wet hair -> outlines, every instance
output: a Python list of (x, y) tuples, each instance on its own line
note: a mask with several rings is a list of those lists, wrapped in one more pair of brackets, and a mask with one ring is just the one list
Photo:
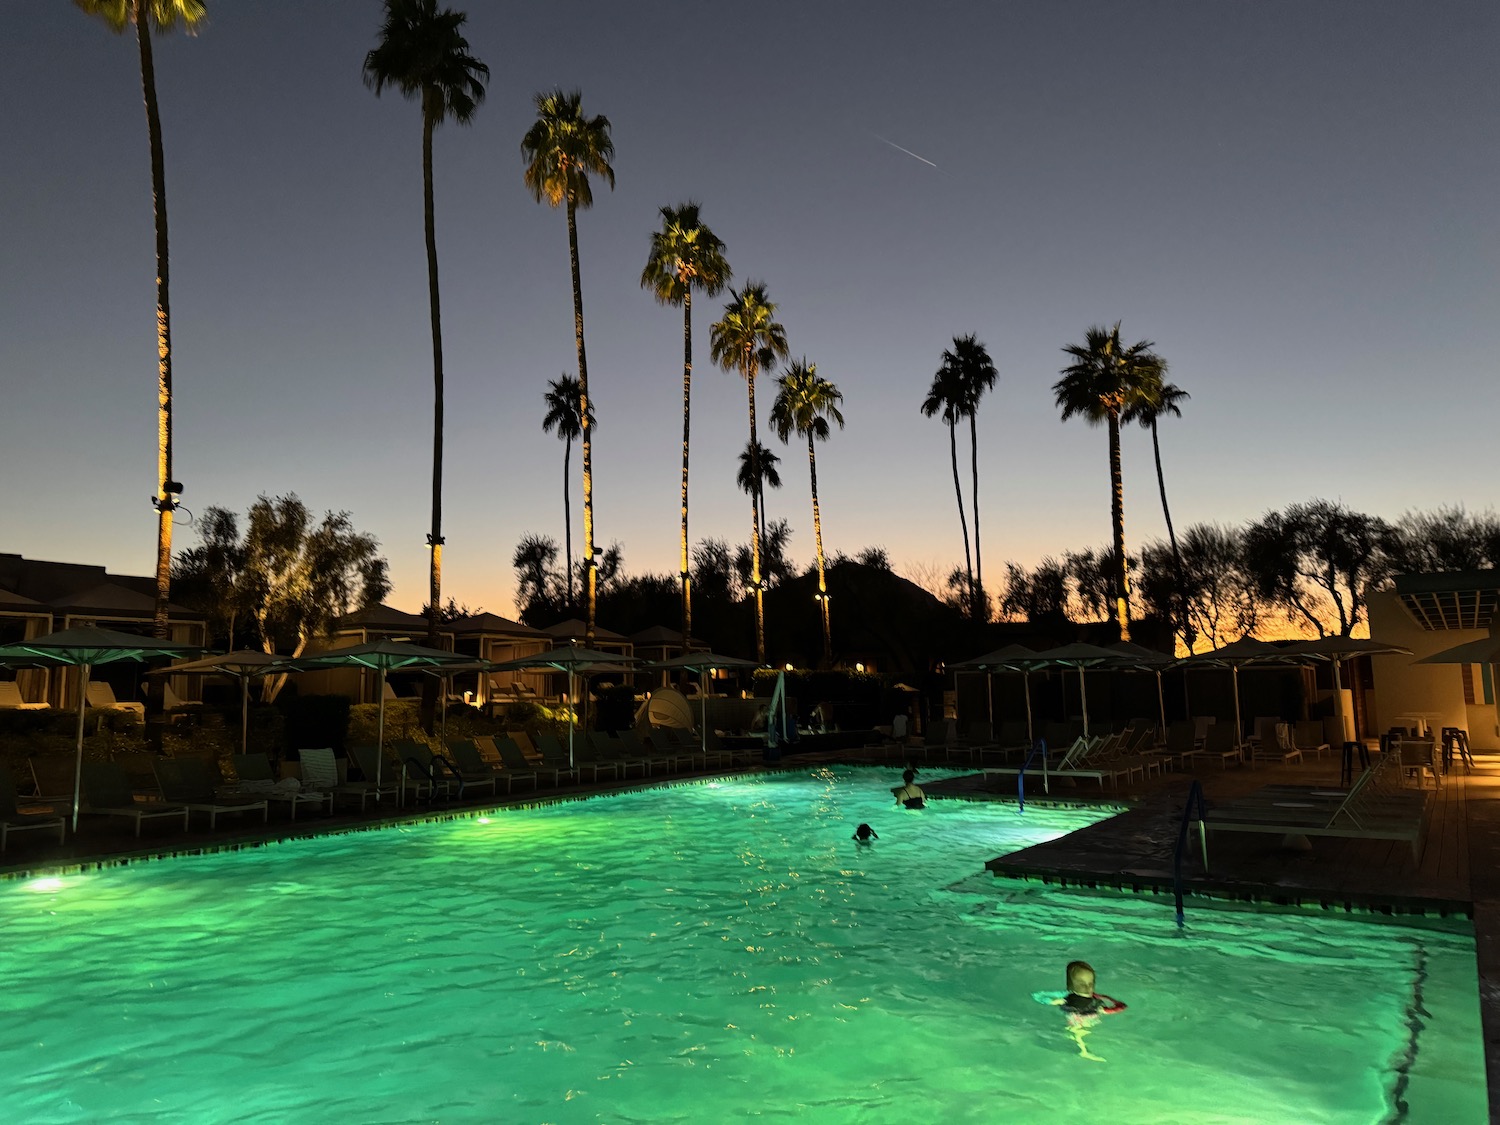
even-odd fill
[(1085, 961), (1073, 961), (1068, 964), (1066, 968), (1067, 987), (1069, 992), (1077, 994), (1085, 994), (1092, 993), (1096, 977), (1095, 970)]
[(914, 781), (915, 775), (915, 771), (911, 769), (907, 769), (903, 774), (903, 782), (909, 785)]

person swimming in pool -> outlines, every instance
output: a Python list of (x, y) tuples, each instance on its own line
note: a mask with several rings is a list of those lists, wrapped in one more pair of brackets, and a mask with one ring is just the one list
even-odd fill
[(1081, 1057), (1096, 1061), (1106, 1061), (1089, 1050), (1086, 1039), (1102, 1016), (1126, 1011), (1125, 1003), (1095, 991), (1096, 975), (1092, 966), (1083, 961), (1072, 961), (1066, 967), (1067, 992), (1063, 993), (1035, 993), (1034, 1000), (1063, 1008), (1067, 1022), (1066, 1033), (1078, 1046)]
[(861, 823), (857, 828), (852, 838), (861, 846), (868, 846), (875, 840), (879, 838), (869, 824), (865, 823)]
[(915, 770), (907, 769), (903, 774), (903, 786), (891, 789), (898, 804), (902, 804), (906, 809), (920, 809), (925, 808), (925, 794), (921, 787), (915, 784)]

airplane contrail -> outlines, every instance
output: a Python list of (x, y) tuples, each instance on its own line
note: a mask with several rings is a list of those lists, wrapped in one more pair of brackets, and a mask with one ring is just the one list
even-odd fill
[(870, 135), (876, 139), (901, 152), (923, 163), (941, 171), (938, 165), (934, 162), (879, 135), (872, 132)]

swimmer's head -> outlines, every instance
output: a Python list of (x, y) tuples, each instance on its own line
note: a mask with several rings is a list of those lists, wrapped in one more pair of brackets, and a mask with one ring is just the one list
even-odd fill
[(856, 838), (861, 840), (870, 838), (874, 833), (870, 826), (866, 823), (861, 823), (857, 828), (855, 835)]
[(915, 775), (915, 771), (911, 769), (908, 769), (902, 774), (904, 783), (909, 785), (914, 781)]
[(1071, 993), (1084, 996), (1093, 996), (1096, 979), (1094, 969), (1085, 961), (1072, 961), (1066, 967), (1067, 990)]

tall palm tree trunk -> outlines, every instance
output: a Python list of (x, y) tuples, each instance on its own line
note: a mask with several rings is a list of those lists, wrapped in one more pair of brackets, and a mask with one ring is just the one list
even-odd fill
[(432, 490), (430, 545), (428, 640), (431, 646), (436, 647), (441, 609), (442, 499), (442, 472), (444, 416), (444, 380), (432, 161), (432, 138), (438, 107), (428, 105), (433, 94), (424, 91), (423, 154), (424, 222), (428, 271), (430, 315), (433, 357), (434, 403)]
[(825, 668), (832, 666), (831, 628), (829, 603), (827, 592), (817, 479), (814, 440), (813, 432), (809, 429), (808, 444), (812, 505), (813, 510), (819, 595), (823, 636), (823, 663)]
[[(761, 552), (759, 487), (751, 488), (752, 514), (752, 583), (755, 605), (757, 662), (765, 663), (764, 609), (761, 570)], [(756, 425), (755, 384), (756, 370), (752, 363), (747, 373), (750, 437), (751, 471), (753, 480), (760, 481), (760, 464)]]
[(591, 432), (581, 284), (576, 222), (576, 202), (570, 194), (567, 200), (567, 217), (580, 393), (580, 412), (582, 435), (582, 471), (583, 479), (586, 624), (585, 645), (591, 647), (595, 642), (597, 578), (594, 531)]
[(1119, 421), (1116, 414), (1110, 413), (1108, 421), (1110, 468), (1112, 493), (1111, 504), (1113, 535), (1113, 546), (1116, 557), (1116, 613), (1121, 641), (1129, 641), (1129, 613), (1128, 604), (1129, 594), (1128, 567), (1126, 559), (1123, 514), (1123, 486)]
[(574, 585), (574, 576), (571, 525), (570, 465), (572, 437), (565, 442), (564, 496), (565, 510), (565, 546), (567, 565), (567, 591), (568, 605), (571, 612), (575, 604), (573, 589)]
[(955, 423), (950, 420), (950, 448), (953, 476), (964, 543), (966, 575), (969, 589), (969, 598), (971, 615), (975, 604), (974, 575), (970, 552), (970, 547), (966, 515), (962, 499), (956, 448), (956, 434)]
[(1170, 514), (1160, 454), (1157, 425), (1153, 418), (1151, 426), (1154, 459), (1164, 517), (1174, 564), (1174, 573), (1176, 589), (1175, 608), (1181, 616), (1178, 624), (1188, 649), (1192, 650), (1194, 639), (1191, 626), (1185, 607), (1185, 582), (1181, 554)]
[(682, 641), (686, 651), (692, 627), (689, 531), (689, 472), (691, 385), (692, 377), (691, 287), (683, 293), (684, 323), (683, 329), (684, 345), (683, 374), (683, 423), (681, 493), (680, 575), (682, 599)]
[(158, 382), (158, 462), (157, 489), (158, 533), (153, 636), (169, 638), (168, 607), (170, 596), (171, 549), (174, 502), (164, 486), (173, 479), (172, 411), (173, 407), (172, 355), (169, 302), (169, 246), (162, 132), (155, 83), (149, 21), (145, 0), (134, 0), (133, 7), (138, 42), (143, 96), (148, 125), (154, 215), (157, 286)]
[(971, 432), (971, 457), (972, 483), (971, 501), (973, 512), (975, 573), (973, 615), (981, 624), (988, 621), (988, 603), (982, 580), (982, 555), (980, 545), (980, 512), (978, 500), (979, 477), (977, 463), (977, 427), (975, 414), (971, 412), (969, 416)]

